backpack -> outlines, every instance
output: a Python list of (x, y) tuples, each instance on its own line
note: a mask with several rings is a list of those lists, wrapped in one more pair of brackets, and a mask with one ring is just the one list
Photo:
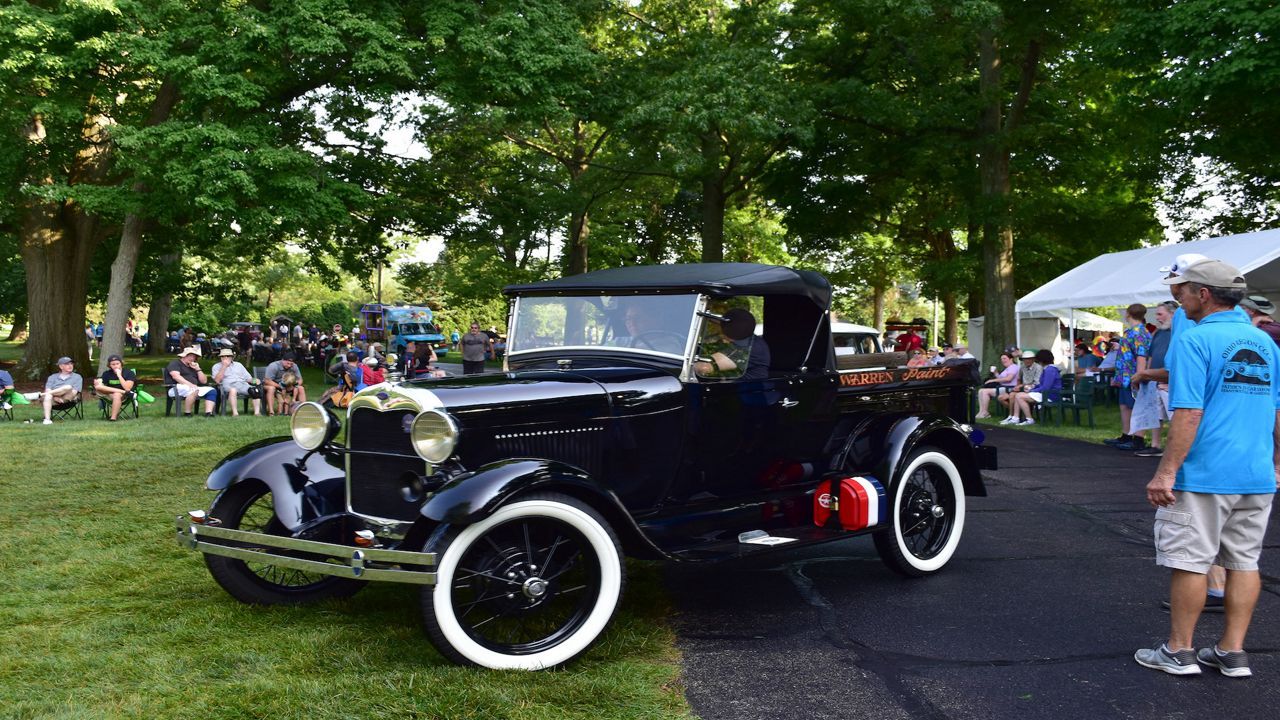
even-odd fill
[(350, 372), (345, 372), (340, 375), (338, 391), (332, 396), (331, 400), (334, 406), (340, 408), (347, 408), (355, 394), (354, 389), (356, 384), (353, 379)]

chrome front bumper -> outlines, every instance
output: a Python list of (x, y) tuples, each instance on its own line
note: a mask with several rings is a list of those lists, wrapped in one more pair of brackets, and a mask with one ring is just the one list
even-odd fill
[[(179, 516), (176, 522), (178, 543), (182, 547), (208, 554), (273, 565), (350, 579), (432, 585), (437, 581), (435, 572), (404, 568), (408, 566), (436, 567), (436, 554), (374, 548), (364, 548), (257, 533), (192, 522), (189, 517)], [(290, 551), (286, 556), (273, 551)]]

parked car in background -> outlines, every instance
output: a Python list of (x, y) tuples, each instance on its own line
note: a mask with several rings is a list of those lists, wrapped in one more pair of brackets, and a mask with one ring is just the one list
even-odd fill
[(815, 272), (749, 263), (617, 268), (505, 289), (512, 302), (504, 372), (376, 385), (356, 394), (341, 420), (316, 403), (303, 403), (291, 417), (291, 437), (261, 441), (235, 451), (214, 468), (205, 485), (218, 493), (210, 507), (177, 518), (180, 543), (202, 553), (213, 577), (229, 594), (249, 604), (282, 604), (350, 596), (369, 580), (419, 584), (427, 637), (444, 656), (466, 665), (531, 670), (559, 666), (581, 656), (601, 634), (623, 599), (626, 555), (682, 562), (722, 560), (869, 534), (886, 566), (906, 576), (926, 576), (941, 570), (955, 554), (968, 518), (966, 497), (986, 495), (980, 470), (995, 467), (995, 452), (969, 422), (971, 367), (906, 368), (900, 353), (881, 353), (872, 369), (852, 369), (835, 351), (829, 318), (830, 284)]
[(831, 322), (832, 344), (836, 355), (855, 354), (870, 354), (882, 352), (880, 334), (875, 328), (851, 323)]

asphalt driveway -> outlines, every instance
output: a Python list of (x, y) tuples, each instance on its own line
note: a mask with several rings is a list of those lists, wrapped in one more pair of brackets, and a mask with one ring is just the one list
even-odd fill
[[(1158, 461), (1076, 441), (997, 428), (988, 441), (1000, 448), (1001, 470), (987, 473), (988, 498), (971, 498), (964, 538), (956, 556), (941, 574), (921, 580), (902, 579), (882, 566), (868, 537), (734, 563), (669, 567), (666, 581), (674, 601), (688, 700), (703, 720), (855, 718), (1053, 718), (1163, 718), (1270, 717), (1280, 705), (1280, 533), (1273, 519), (1262, 561), (1264, 588), (1248, 641), (1255, 678), (1240, 681), (1210, 671), (1196, 678), (1178, 678), (1136, 665), (1133, 650), (1162, 640), (1169, 620), (1158, 604), (1167, 596), (1167, 571), (1155, 566), (1151, 537), (1152, 514), (1143, 489)], [(1222, 615), (1204, 615), (1196, 643), (1206, 645), (1221, 631)]]

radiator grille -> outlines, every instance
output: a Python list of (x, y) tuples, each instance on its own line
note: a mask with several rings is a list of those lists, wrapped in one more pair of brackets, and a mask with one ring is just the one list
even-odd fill
[[(427, 472), (427, 464), (413, 450), (404, 424), (415, 415), (411, 410), (380, 411), (363, 407), (352, 410), (348, 428), (348, 478), (351, 509), (360, 514), (395, 520), (414, 520), (421, 505), (420, 478)], [(415, 480), (420, 480), (416, 489)]]

